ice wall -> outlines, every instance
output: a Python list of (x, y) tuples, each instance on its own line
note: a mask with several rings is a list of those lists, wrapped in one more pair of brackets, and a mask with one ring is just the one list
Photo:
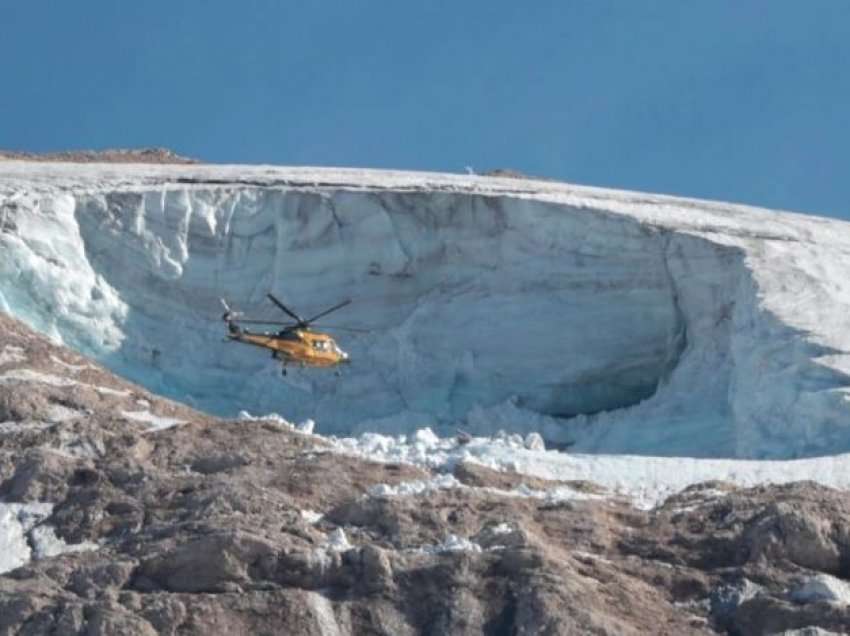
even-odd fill
[[(168, 178), (83, 188), (18, 187), (5, 194), (0, 230), (0, 302), (11, 312), (151, 388), (203, 408), (225, 414), (277, 411), (292, 419), (314, 418), (323, 432), (412, 430), (425, 424), (451, 432), (456, 426), (482, 433), (503, 429), (542, 431), (550, 441), (589, 451), (730, 456), (796, 456), (850, 449), (846, 343), (835, 335), (847, 325), (845, 275), (850, 274), (842, 245), (816, 244), (796, 226), (766, 217), (761, 227), (745, 214), (737, 222), (684, 205), (664, 219), (662, 204), (632, 212), (617, 199), (558, 201), (519, 192), (398, 187), (357, 188), (355, 184), (282, 185), (277, 183)], [(326, 322), (371, 330), (367, 334), (339, 332), (337, 339), (355, 360), (339, 377), (322, 370), (293, 370), (285, 379), (264, 351), (224, 341), (218, 297), (255, 316), (281, 318), (263, 296), (270, 290), (308, 315), (349, 296), (356, 302)], [(819, 303), (818, 311), (800, 310), (793, 284)]]

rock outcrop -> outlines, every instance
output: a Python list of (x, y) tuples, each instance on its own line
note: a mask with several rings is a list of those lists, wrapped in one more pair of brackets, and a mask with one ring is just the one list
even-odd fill
[(72, 150), (42, 153), (35, 153), (18, 151), (0, 150), (0, 160), (23, 160), (45, 162), (99, 163), (140, 163), (163, 164), (198, 164), (198, 160), (182, 156), (167, 148), (157, 147), (147, 147), (145, 148), (125, 148), (94, 150)]

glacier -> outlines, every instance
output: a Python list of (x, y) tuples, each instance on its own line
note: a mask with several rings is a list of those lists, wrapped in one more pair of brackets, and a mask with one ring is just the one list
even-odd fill
[[(540, 432), (549, 445), (581, 452), (728, 458), (780, 459), (833, 454), (850, 449), (850, 225), (841, 221), (730, 204), (574, 186), (548, 181), (423, 173), (259, 166), (62, 164), (0, 161), (0, 308), (154, 391), (214, 413), (278, 412), (293, 420), (314, 419), (322, 434), (409, 433), (427, 426), (446, 436), (461, 428), (477, 435)], [(222, 341), (220, 297), (251, 316), (280, 319), (265, 297), (271, 291), (307, 315), (350, 296), (355, 302), (326, 322), (368, 330), (336, 335), (353, 360), (340, 377), (322, 370), (293, 370), (284, 378), (266, 352)]]

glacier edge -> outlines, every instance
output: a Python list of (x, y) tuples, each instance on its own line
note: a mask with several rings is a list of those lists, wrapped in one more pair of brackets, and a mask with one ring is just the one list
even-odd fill
[[(218, 413), (279, 411), (294, 419), (315, 418), (325, 433), (411, 430), (426, 424), (449, 432), (459, 424), (481, 434), (502, 428), (541, 431), (549, 440), (581, 451), (731, 457), (796, 457), (849, 450), (850, 317), (850, 234), (846, 223), (717, 204), (545, 184), (415, 174), (313, 170), (310, 185), (279, 182), (306, 178), (306, 170), (217, 167), (70, 167), (10, 162), (0, 165), (0, 296), (14, 315), (80, 349), (152, 389)], [(281, 380), (274, 363), (257, 351), (219, 345), (218, 296), (251, 313), (275, 317), (261, 297), (271, 290), (308, 312), (350, 294), (358, 302), (335, 322), (376, 329), (370, 335), (341, 337), (359, 364), (343, 377), (300, 372)]]

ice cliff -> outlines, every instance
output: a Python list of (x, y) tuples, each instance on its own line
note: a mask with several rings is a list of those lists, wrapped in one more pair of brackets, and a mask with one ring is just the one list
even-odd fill
[[(850, 450), (850, 230), (845, 222), (733, 205), (513, 179), (415, 173), (232, 166), (132, 166), (48, 164), (0, 161), (0, 308), (158, 392), (217, 413), (278, 411), (291, 419), (313, 418), (323, 433), (410, 431), (426, 425), (447, 433), (458, 426), (476, 433), (538, 430), (549, 441), (590, 452), (770, 458), (818, 455)], [(370, 330), (336, 335), (354, 361), (339, 377), (322, 370), (293, 370), (285, 379), (265, 351), (223, 342), (218, 297), (253, 316), (281, 318), (263, 297), (272, 290), (307, 315), (350, 296), (355, 303), (326, 322)]]

